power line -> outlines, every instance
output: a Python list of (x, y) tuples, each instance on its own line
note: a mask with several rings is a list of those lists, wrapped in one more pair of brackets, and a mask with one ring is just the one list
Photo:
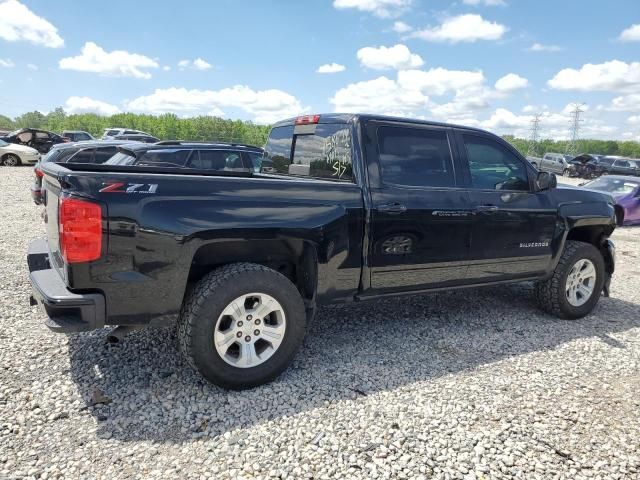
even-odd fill
[(580, 125), (583, 120), (581, 118), (581, 114), (585, 112), (582, 108), (586, 103), (576, 103), (572, 105), (573, 109), (570, 113), (571, 134), (569, 143), (567, 145), (565, 153), (572, 154), (578, 154), (578, 148)]
[(530, 134), (528, 146), (527, 155), (536, 156), (537, 152), (539, 137), (539, 131), (541, 120), (542, 114), (538, 113), (533, 116), (531, 121)]

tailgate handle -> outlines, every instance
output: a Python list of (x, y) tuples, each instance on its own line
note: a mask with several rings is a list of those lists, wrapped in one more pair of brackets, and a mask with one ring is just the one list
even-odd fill
[(391, 214), (398, 214), (406, 212), (407, 208), (404, 204), (393, 202), (395, 203), (382, 204), (377, 207), (378, 211)]

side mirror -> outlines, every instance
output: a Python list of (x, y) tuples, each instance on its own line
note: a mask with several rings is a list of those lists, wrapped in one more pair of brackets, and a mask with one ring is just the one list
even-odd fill
[(555, 174), (547, 172), (539, 172), (537, 176), (536, 182), (537, 190), (539, 191), (548, 190), (557, 187), (557, 179)]

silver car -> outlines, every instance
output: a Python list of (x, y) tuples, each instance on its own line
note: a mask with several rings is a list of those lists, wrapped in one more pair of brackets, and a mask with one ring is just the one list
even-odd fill
[(568, 176), (570, 172), (570, 168), (569, 161), (573, 159), (573, 156), (565, 154), (555, 153), (545, 153), (542, 159), (539, 160), (539, 164), (533, 165), (540, 171), (549, 172)]

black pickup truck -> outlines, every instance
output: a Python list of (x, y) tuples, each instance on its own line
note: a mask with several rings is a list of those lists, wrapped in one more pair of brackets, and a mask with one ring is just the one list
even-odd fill
[(213, 383), (233, 389), (252, 387), (274, 379), (292, 361), (318, 304), (359, 301), (386, 296), (512, 282), (535, 281), (535, 296), (542, 309), (560, 318), (575, 319), (588, 314), (608, 288), (616, 259), (610, 236), (616, 226), (613, 199), (609, 195), (575, 188), (558, 188), (553, 174), (538, 172), (515, 150), (498, 136), (473, 128), (382, 116), (329, 114), (299, 117), (278, 123), (272, 128), (262, 161), (269, 168), (227, 172), (152, 166), (123, 166), (123, 158), (137, 153), (120, 146), (119, 165), (47, 164), (43, 166), (47, 238), (33, 242), (28, 255), (33, 304), (42, 305), (48, 327), (58, 332), (80, 332), (104, 327), (177, 324), (180, 347), (191, 365)]

